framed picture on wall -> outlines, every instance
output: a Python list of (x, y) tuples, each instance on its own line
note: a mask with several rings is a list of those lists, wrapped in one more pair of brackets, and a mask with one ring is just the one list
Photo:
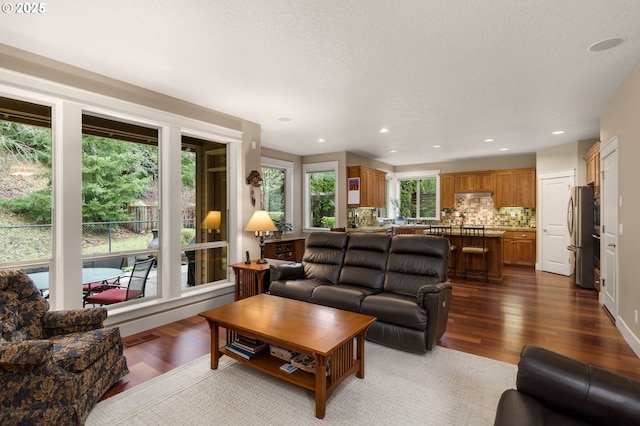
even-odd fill
[(352, 178), (348, 178), (348, 204), (360, 204), (360, 177), (354, 177)]

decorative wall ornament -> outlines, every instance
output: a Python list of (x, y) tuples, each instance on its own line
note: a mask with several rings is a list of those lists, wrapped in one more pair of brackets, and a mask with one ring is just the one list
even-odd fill
[(250, 195), (252, 206), (255, 206), (254, 188), (261, 188), (263, 179), (258, 171), (254, 170), (250, 172), (250, 173), (246, 180), (247, 184), (251, 186)]

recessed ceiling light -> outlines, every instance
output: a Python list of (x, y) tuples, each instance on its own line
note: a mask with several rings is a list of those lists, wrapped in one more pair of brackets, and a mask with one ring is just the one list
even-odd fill
[(587, 50), (590, 52), (599, 52), (611, 49), (623, 43), (625, 39), (621, 37), (614, 37), (599, 41), (589, 46)]
[(385, 128), (383, 128), (379, 130), (379, 133), (388, 133), (389, 131), (389, 129)]
[(557, 130), (559, 131), (553, 131), (552, 133), (553, 135), (557, 135), (564, 134), (565, 132), (561, 130)]
[(494, 142), (494, 139), (490, 138), (489, 139), (485, 139), (484, 142)]
[(500, 151), (508, 151), (509, 149), (510, 148), (502, 147), (504, 148), (500, 148)]
[(327, 141), (323, 138), (320, 138), (316, 141), (319, 143), (324, 143)]
[(439, 145), (433, 145), (433, 148), (440, 148), (443, 146)]
[(392, 153), (396, 153), (399, 152), (395, 149), (393, 149), (388, 152)]
[(277, 119), (280, 121), (287, 122), (292, 121), (292, 118), (290, 117), (281, 117)]

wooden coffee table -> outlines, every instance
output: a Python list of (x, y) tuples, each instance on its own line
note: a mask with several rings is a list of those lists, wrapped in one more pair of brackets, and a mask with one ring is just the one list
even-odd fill
[[(265, 294), (260, 294), (198, 314), (208, 321), (211, 332), (211, 369), (217, 369), (219, 357), (224, 354), (265, 373), (297, 385), (315, 392), (316, 402), (316, 417), (324, 419), (327, 399), (342, 381), (354, 373), (359, 378), (364, 378), (364, 339), (366, 330), (377, 318), (370, 316)], [(250, 360), (245, 359), (223, 348), (219, 348), (219, 326), (227, 329), (227, 343), (233, 342), (238, 334), (254, 338), (301, 353), (313, 356), (316, 362), (316, 370), (319, 374), (308, 373), (299, 369), (291, 374), (279, 369), (286, 361), (268, 354), (261, 355)], [(330, 371), (328, 375), (320, 373), (326, 370), (330, 358)], [(354, 349), (354, 337), (357, 343)]]

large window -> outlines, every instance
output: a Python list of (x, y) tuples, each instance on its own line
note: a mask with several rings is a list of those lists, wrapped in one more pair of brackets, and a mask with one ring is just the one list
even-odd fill
[[(82, 114), (82, 212), (83, 266), (87, 268), (108, 267), (130, 272), (136, 262), (153, 257), (159, 262), (158, 250), (159, 244), (158, 218), (159, 202), (158, 129), (92, 115)], [(157, 268), (153, 268), (148, 276), (145, 288), (145, 297), (157, 296), (159, 292)]]
[(182, 288), (191, 287), (227, 279), (228, 240), (227, 193), (227, 145), (188, 136), (182, 136), (182, 159), (181, 163), (182, 185), (182, 247)]
[(337, 162), (329, 162), (327, 163), (316, 163), (303, 165), (304, 177), (304, 192), (305, 196), (304, 201), (305, 218), (304, 226), (307, 228), (330, 228), (335, 226), (336, 218), (338, 214), (337, 199), (337, 187), (336, 183), (337, 169)]
[(438, 204), (437, 177), (426, 177), (418, 179), (399, 179), (399, 194), (400, 214), (405, 217), (421, 219), (437, 219)]
[(28, 271), (48, 270), (52, 257), (52, 151), (51, 108), (41, 105), (0, 97), (0, 171), (0, 247), (0, 266), (19, 266)]

